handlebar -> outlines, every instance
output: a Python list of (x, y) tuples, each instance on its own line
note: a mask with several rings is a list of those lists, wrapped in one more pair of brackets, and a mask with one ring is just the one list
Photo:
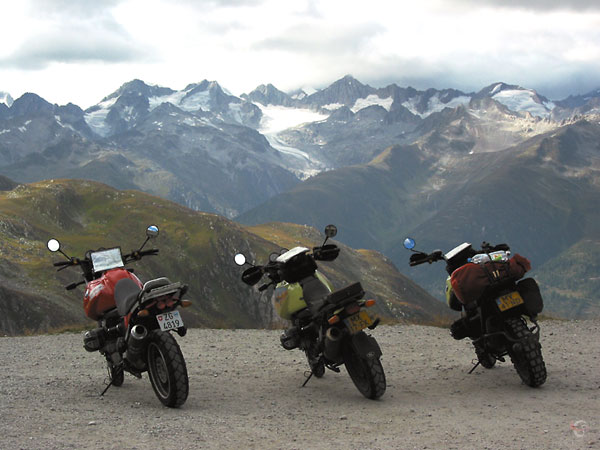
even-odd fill
[(436, 250), (429, 254), (421, 253), (421, 252), (411, 255), (409, 262), (409, 266), (414, 266), (426, 263), (430, 264), (437, 261), (445, 259), (441, 250)]
[(133, 251), (129, 254), (123, 255), (123, 262), (125, 263), (140, 259), (145, 256), (156, 255), (159, 251), (159, 249), (148, 249), (150, 250), (140, 251)]
[(493, 252), (496, 251), (509, 251), (510, 247), (506, 244), (504, 243), (493, 246), (490, 243), (483, 241), (481, 251), (487, 253)]
[(71, 260), (67, 261), (64, 261), (53, 263), (53, 266), (57, 267), (71, 265), (73, 264), (73, 261)]

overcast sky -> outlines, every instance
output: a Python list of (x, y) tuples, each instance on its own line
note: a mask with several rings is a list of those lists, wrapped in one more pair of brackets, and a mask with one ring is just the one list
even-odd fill
[(348, 73), (372, 87), (382, 87), (391, 83), (418, 88), (455, 88), (472, 93), (498, 80), (535, 89), (552, 100), (600, 88), (600, 0), (361, 0), (19, 0), (0, 0), (0, 89), (17, 98), (25, 92), (33, 92), (56, 104), (74, 103), (86, 109), (134, 78), (179, 90), (202, 79), (215, 80), (235, 95), (250, 91), (260, 84), (272, 83), (281, 90), (325, 87)]

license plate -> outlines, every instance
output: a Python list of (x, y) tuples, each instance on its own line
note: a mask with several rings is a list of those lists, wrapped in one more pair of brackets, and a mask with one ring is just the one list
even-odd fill
[(366, 311), (362, 310), (357, 313), (344, 319), (346, 325), (352, 334), (357, 333), (371, 325), (373, 321)]
[(180, 315), (179, 310), (175, 310), (170, 312), (165, 313), (155, 316), (158, 322), (161, 330), (166, 331), (173, 330), (179, 328), (183, 326), (183, 322)]
[(500, 297), (495, 300), (500, 310), (501, 311), (505, 311), (512, 308), (525, 303), (518, 291), (515, 291)]

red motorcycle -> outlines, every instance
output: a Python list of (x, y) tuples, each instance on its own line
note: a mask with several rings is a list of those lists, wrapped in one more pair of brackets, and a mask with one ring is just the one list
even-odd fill
[(99, 351), (106, 359), (110, 381), (102, 395), (112, 386), (121, 386), (124, 381), (124, 372), (128, 372), (140, 379), (146, 370), (155, 393), (164, 406), (179, 407), (186, 401), (188, 394), (188, 376), (185, 360), (178, 344), (171, 332), (176, 331), (182, 338), (187, 332), (177, 308), (191, 305), (190, 301), (181, 299), (189, 287), (179, 282), (173, 283), (165, 277), (153, 279), (143, 284), (130, 268), (125, 268), (125, 264), (158, 253), (158, 249), (142, 250), (147, 242), (158, 235), (159, 228), (151, 224), (146, 231), (147, 238), (139, 249), (123, 256), (119, 247), (87, 251), (82, 259), (69, 256), (62, 251), (58, 240), (50, 239), (46, 245), (51, 252), (59, 252), (69, 260), (52, 264), (61, 270), (77, 265), (83, 272), (84, 280), (69, 284), (65, 289), (70, 290), (86, 283), (83, 305), (86, 316), (98, 322), (98, 327), (84, 333), (84, 348), (90, 352)]

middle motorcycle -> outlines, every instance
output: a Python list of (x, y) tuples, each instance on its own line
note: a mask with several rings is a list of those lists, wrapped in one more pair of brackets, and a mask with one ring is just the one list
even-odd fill
[[(382, 396), (386, 389), (386, 379), (380, 359), (382, 352), (375, 338), (363, 332), (364, 328), (375, 329), (380, 319), (373, 319), (365, 309), (374, 305), (376, 300), (363, 300), (365, 293), (359, 281), (334, 292), (328, 279), (317, 270), (316, 261), (334, 261), (341, 250), (334, 244), (327, 244), (327, 240), (337, 234), (337, 227), (329, 224), (325, 229), (326, 238), (322, 245), (312, 249), (300, 247), (271, 254), (268, 264), (262, 265), (252, 265), (242, 273), (242, 281), (251, 286), (256, 285), (265, 274), (270, 281), (258, 288), (260, 292), (275, 284), (273, 296), (274, 308), (280, 317), (291, 321), (292, 326), (281, 335), (281, 344), (287, 350), (298, 348), (306, 353), (311, 372), (304, 384), (313, 376), (319, 378), (323, 376), (326, 368), (338, 373), (340, 365), (344, 365), (355, 386), (367, 398), (376, 399)], [(248, 264), (243, 254), (237, 254), (234, 261), (240, 266)]]
[(86, 285), (83, 300), (84, 311), (87, 317), (97, 321), (98, 327), (84, 333), (84, 348), (90, 352), (99, 351), (106, 359), (110, 382), (102, 394), (111, 386), (123, 385), (125, 371), (141, 379), (143, 372), (148, 371), (151, 384), (159, 400), (167, 407), (179, 407), (186, 401), (188, 394), (188, 376), (185, 361), (179, 346), (171, 332), (176, 331), (181, 337), (187, 333), (177, 307), (189, 306), (192, 302), (181, 299), (188, 289), (187, 285), (177, 282), (173, 283), (165, 277), (153, 279), (143, 284), (130, 268), (125, 268), (125, 264), (158, 253), (158, 249), (143, 250), (144, 245), (159, 234), (158, 226), (150, 225), (146, 232), (147, 238), (139, 249), (122, 256), (120, 247), (87, 251), (83, 258), (70, 257), (61, 250), (60, 243), (55, 239), (50, 239), (47, 245), (50, 252), (60, 252), (68, 260), (52, 264), (61, 270), (78, 265), (83, 273), (83, 280), (69, 284), (66, 289), (71, 290), (82, 284)]

